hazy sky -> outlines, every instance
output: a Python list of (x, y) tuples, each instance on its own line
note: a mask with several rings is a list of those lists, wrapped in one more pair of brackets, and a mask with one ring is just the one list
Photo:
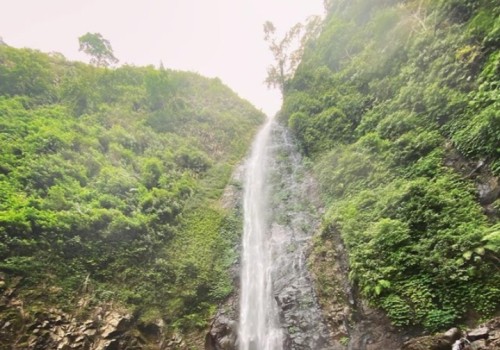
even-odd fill
[(322, 15), (324, 0), (32, 0), (0, 0), (0, 36), (9, 46), (34, 48), (46, 52), (56, 51), (61, 53), (69, 59), (88, 61), (88, 57), (78, 51), (78, 37), (88, 32), (98, 32), (110, 41), (116, 57), (120, 59), (120, 64), (127, 63), (137, 65), (159, 65), (161, 60), (166, 68), (194, 71), (209, 77), (218, 77), (242, 97), (247, 99), (268, 114), (273, 114), (279, 109), (281, 101), (278, 91), (268, 90), (264, 83), (267, 66), (272, 62), (272, 58), (263, 39), (263, 23), (267, 20), (272, 21), (278, 29), (284, 31), (299, 21), (303, 21), (311, 15)]

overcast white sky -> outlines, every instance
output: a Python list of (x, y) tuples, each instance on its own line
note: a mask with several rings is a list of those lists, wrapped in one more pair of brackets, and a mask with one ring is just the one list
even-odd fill
[(166, 68), (194, 71), (209, 77), (218, 77), (240, 95), (268, 114), (274, 114), (279, 108), (281, 103), (279, 93), (267, 89), (264, 83), (267, 66), (272, 62), (272, 58), (263, 39), (263, 22), (271, 20), (279, 30), (284, 31), (299, 21), (303, 21), (311, 15), (321, 15), (323, 11), (323, 0), (0, 0), (0, 36), (9, 46), (34, 48), (46, 52), (56, 51), (61, 53), (69, 59), (88, 61), (87, 57), (78, 50), (78, 37), (88, 32), (98, 32), (110, 41), (116, 57), (120, 59), (120, 64), (146, 65), (152, 64), (158, 67), (161, 60)]

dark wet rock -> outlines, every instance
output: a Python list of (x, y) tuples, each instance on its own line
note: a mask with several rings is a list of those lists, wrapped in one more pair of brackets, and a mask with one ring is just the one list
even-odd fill
[(236, 322), (230, 318), (222, 314), (218, 314), (215, 318), (205, 338), (205, 350), (233, 350), (237, 349), (237, 339), (238, 327)]
[(494, 177), (490, 177), (483, 182), (477, 184), (478, 193), (479, 197), (479, 200), (481, 204), (485, 205), (493, 203), (496, 199), (500, 197), (500, 184), (498, 178)]
[(467, 333), (467, 339), (472, 342), (478, 340), (483, 339), (487, 339), (489, 335), (489, 328), (487, 327), (479, 327), (481, 328), (477, 328), (468, 332)]
[[(297, 301), (297, 297), (299, 296), (300, 292), (296, 287), (292, 285), (293, 286), (287, 287), (281, 291), (279, 295), (275, 296), (275, 299), (278, 305), (278, 306), (282, 312), (283, 313), (295, 307), (296, 307)], [(291, 315), (290, 318), (294, 318), (294, 315)]]
[(153, 322), (145, 323), (139, 323), (138, 327), (141, 333), (147, 337), (151, 337), (158, 338), (162, 336), (163, 334), (164, 325), (164, 321), (162, 319), (158, 319)]
[(95, 348), (95, 350), (120, 350), (120, 344), (118, 340), (116, 339), (111, 339), (113, 340), (108, 340), (100, 341)]
[(208, 332), (205, 337), (204, 350), (234, 350), (238, 349), (238, 325), (237, 321), (239, 317), (239, 292), (237, 289), (220, 307), (217, 313), (213, 319)]
[(444, 161), (445, 165), (452, 168), (464, 177), (473, 181), (476, 185), (478, 200), (483, 207), (484, 213), (494, 221), (500, 219), (500, 211), (495, 207), (494, 203), (500, 196), (500, 179), (498, 176), (494, 176), (490, 166), (490, 160), (486, 160), (472, 161), (459, 153), (453, 146), (451, 142), (448, 142), (445, 147), (447, 152)]
[(290, 333), (286, 333), (283, 340), (283, 348), (286, 349), (291, 349), (292, 347), (292, 340), (289, 334)]

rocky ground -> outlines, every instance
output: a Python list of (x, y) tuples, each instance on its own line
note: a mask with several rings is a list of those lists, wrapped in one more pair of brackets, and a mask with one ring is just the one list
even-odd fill
[[(196, 335), (192, 335), (189, 340), (183, 339), (180, 335), (167, 333), (163, 320), (159, 319), (149, 322), (140, 321), (137, 317), (111, 303), (103, 304), (93, 308), (83, 316), (53, 308), (48, 308), (40, 312), (29, 311), (28, 303), (18, 296), (16, 284), (20, 282), (20, 277), (6, 284), (5, 276), (0, 273), (0, 319), (0, 350), (69, 350), (73, 349), (84, 350), (159, 350), (192, 349), (192, 345), (198, 343)], [(194, 348), (203, 348), (201, 345)]]
[(462, 330), (458, 328), (453, 328), (444, 333), (434, 335), (415, 338), (404, 343), (402, 350), (500, 350), (500, 316), (472, 329)]

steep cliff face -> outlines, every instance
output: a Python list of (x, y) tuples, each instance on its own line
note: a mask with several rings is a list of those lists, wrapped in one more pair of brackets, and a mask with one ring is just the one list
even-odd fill
[[(498, 209), (500, 205), (498, 186), (500, 171), (499, 135), (500, 7), (495, 1), (424, 1), (376, 1), (359, 0), (347, 2), (331, 2), (320, 35), (309, 43), (293, 79), (285, 83), (284, 102), (280, 117), (290, 128), (299, 141), (302, 152), (312, 164), (326, 208), (311, 260), (320, 302), (336, 323), (341, 323), (341, 311), (333, 307), (346, 291), (334, 276), (343, 270), (347, 273), (355, 294), (371, 305), (384, 311), (394, 326), (435, 331), (445, 329), (460, 321), (490, 316), (498, 311), (500, 294)], [(338, 246), (345, 246), (348, 258), (343, 264)], [(340, 335), (347, 344), (349, 335)]]

